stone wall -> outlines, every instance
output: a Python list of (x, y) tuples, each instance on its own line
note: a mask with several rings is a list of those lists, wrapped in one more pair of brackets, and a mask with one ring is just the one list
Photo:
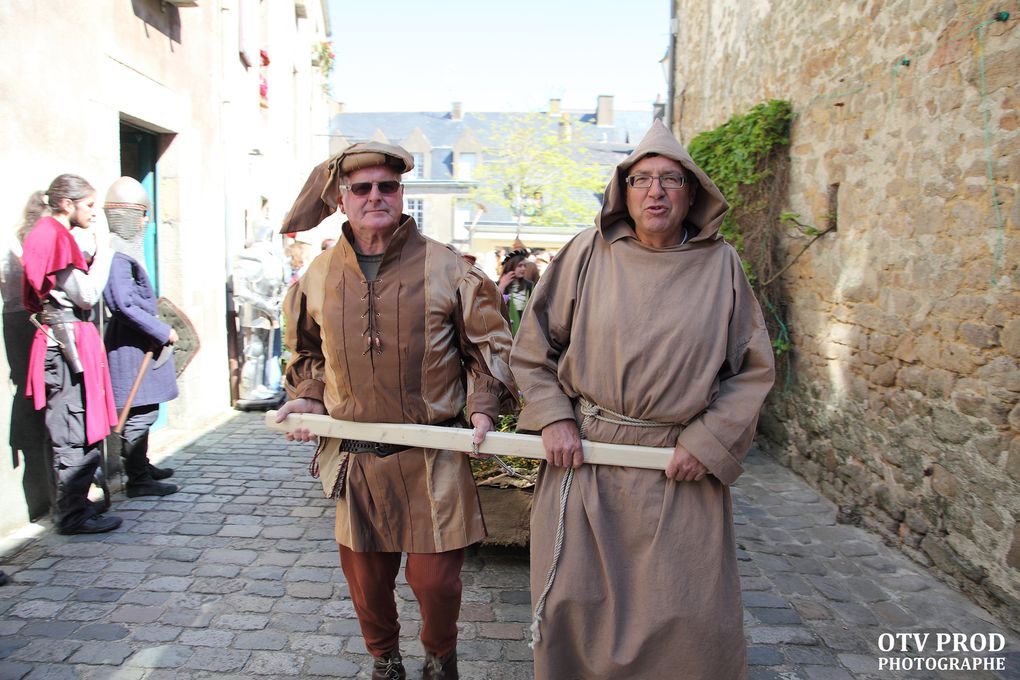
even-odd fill
[[(1016, 2), (757, 0), (676, 0), (675, 97), (671, 104), (675, 130), (685, 141), (768, 98), (791, 100), (796, 116), (792, 129), (790, 179), (784, 207), (823, 230), (834, 216), (838, 230), (819, 239), (782, 277), (794, 345), (790, 375), (780, 375), (760, 429), (760, 443), (842, 506), (844, 519), (865, 524), (1020, 629), (1020, 295), (1018, 290), (1020, 147), (1017, 86), (1020, 79), (1020, 7)], [(806, 241), (786, 237), (784, 258), (792, 259)], [(1012, 12), (1006, 22), (994, 21), (998, 11)]]

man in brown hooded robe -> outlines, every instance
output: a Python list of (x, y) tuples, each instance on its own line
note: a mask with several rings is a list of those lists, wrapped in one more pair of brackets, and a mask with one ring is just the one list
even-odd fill
[[(465, 414), (475, 428), (474, 441), (480, 444), (501, 410), (515, 410), (517, 390), (509, 369), (510, 332), (501, 311), (502, 298), (494, 284), (450, 247), (422, 236), (414, 220), (403, 213), (401, 175), (413, 169), (412, 156), (399, 146), (370, 142), (354, 145), (314, 170), (283, 227), (284, 233), (313, 227), (337, 207), (349, 217), (336, 244), (318, 255), (298, 282), (290, 288), (284, 306), (288, 345), (294, 354), (284, 380), (291, 400), (279, 410), (278, 421), (291, 412), (320, 413), (342, 420), (456, 426)], [(426, 680), (454, 680), (458, 677), (456, 650), (464, 548), (487, 535), (467, 455), (459, 452), (404, 447), (322, 438), (315, 459), (327, 493), (337, 500), (335, 532), (342, 566), (368, 651), (375, 657), (372, 680), (404, 679), (394, 587), (403, 552), (408, 554), (405, 575), (420, 604)], [(301, 428), (287, 437), (308, 440), (313, 436)]]
[[(526, 399), (518, 430), (541, 432), (547, 453), (536, 488), (531, 522), (532, 594), (536, 609), (535, 667), (537, 680), (680, 678), (687, 680), (739, 680), (746, 677), (746, 656), (729, 487), (742, 472), (741, 462), (752, 442), (759, 411), (774, 378), (773, 356), (763, 317), (734, 250), (718, 232), (728, 206), (720, 192), (660, 121), (656, 122), (635, 151), (616, 167), (594, 228), (579, 234), (560, 251), (537, 286), (515, 341), (510, 364)], [(580, 437), (595, 441), (674, 448), (666, 471), (583, 464)], [(554, 560), (561, 500), (565, 500), (560, 557)]]

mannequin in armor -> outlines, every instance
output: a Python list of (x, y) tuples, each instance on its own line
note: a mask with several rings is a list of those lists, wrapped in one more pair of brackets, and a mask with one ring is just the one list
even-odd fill
[(233, 271), (234, 301), (238, 309), (243, 338), (244, 350), (238, 409), (271, 408), (282, 401), (283, 395), (279, 362), (280, 350), (278, 343), (282, 301), (285, 290), (285, 271), (282, 257), (272, 243), (273, 230), (267, 221), (256, 226), (255, 238), (236, 258)]
[(102, 533), (118, 528), (122, 521), (118, 516), (102, 515), (87, 496), (101, 459), (100, 445), (116, 419), (106, 353), (96, 326), (91, 321), (92, 309), (99, 301), (109, 270), (112, 254), (103, 234), (94, 239), (94, 258), (89, 265), (71, 232), (90, 229), (94, 224), (95, 190), (84, 178), (66, 173), (55, 178), (46, 192), (36, 192), (26, 211), (26, 225), (32, 225), (23, 243), (23, 303), (37, 329), (29, 356), (26, 395), (32, 399), (36, 410), (46, 407), (45, 422), (51, 447), (55, 488), (54, 527), (62, 534)]
[[(104, 291), (104, 298), (111, 317), (106, 328), (105, 337), (115, 402), (119, 413), (130, 402), (127, 419), (120, 434), (122, 462), (127, 479), (125, 491), (129, 497), (168, 495), (179, 490), (176, 485), (158, 481), (173, 475), (173, 469), (153, 466), (148, 459), (149, 430), (159, 415), (159, 404), (177, 398), (178, 391), (171, 347), (178, 339), (176, 331), (157, 316), (157, 299), (144, 266), (144, 234), (151, 203), (144, 187), (132, 177), (121, 177), (113, 183), (107, 192), (103, 207), (111, 233), (111, 245), (114, 251), (109, 279)], [(143, 366), (145, 371), (134, 397), (130, 399), (131, 391)], [(153, 360), (145, 361), (146, 352), (152, 352)]]

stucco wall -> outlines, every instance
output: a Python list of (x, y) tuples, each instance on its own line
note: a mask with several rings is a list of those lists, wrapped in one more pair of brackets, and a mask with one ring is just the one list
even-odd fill
[[(831, 192), (836, 192), (837, 232), (819, 239), (783, 277), (794, 347), (791, 374), (780, 376), (760, 429), (760, 443), (844, 506), (846, 520), (860, 520), (1020, 627), (1020, 369), (1020, 293), (1017, 289), (1020, 159), (1018, 96), (1020, 37), (1017, 2), (848, 2), (740, 0), (677, 0), (674, 128), (686, 140), (771, 97), (791, 100), (796, 116), (792, 129), (790, 186), (783, 207), (822, 229), (828, 224)], [(804, 241), (786, 240), (787, 259), (799, 251)], [(1012, 13), (1005, 23), (993, 21), (998, 10)]]

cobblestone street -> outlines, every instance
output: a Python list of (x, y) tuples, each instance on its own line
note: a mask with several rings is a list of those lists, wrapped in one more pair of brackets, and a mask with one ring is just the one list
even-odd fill
[[(75, 678), (97, 680), (155, 680), (217, 678), (369, 678), (369, 664), (339, 566), (332, 524), (332, 503), (322, 498), (320, 483), (307, 474), (311, 446), (292, 444), (263, 428), (260, 414), (238, 414), (165, 458), (183, 491), (169, 497), (128, 499), (118, 493), (112, 511), (125, 519), (123, 528), (109, 534), (69, 537), (57, 535), (47, 524), (34, 536), (0, 543), (0, 565), (12, 578), (0, 591), (0, 680)], [(1020, 679), (1020, 646), (1001, 624), (868, 532), (835, 522), (836, 508), (788, 470), (755, 452), (733, 492), (752, 680)], [(531, 657), (526, 638), (530, 619), (527, 551), (483, 548), (468, 552), (459, 651), (462, 678), (495, 680), (532, 678)], [(897, 673), (879, 669), (878, 635), (886, 632), (1006, 633), (1005, 671), (914, 671)], [(417, 640), (417, 606), (407, 585), (398, 585), (405, 657), (411, 678), (419, 678), (423, 652)]]

